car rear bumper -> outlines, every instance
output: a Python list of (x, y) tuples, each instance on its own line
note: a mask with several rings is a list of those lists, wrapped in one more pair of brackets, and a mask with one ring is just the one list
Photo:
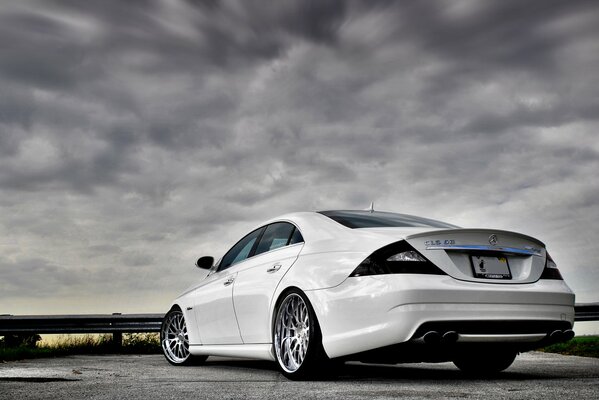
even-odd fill
[[(474, 341), (484, 342), (492, 338), (491, 342), (512, 343), (538, 340), (540, 334), (550, 333), (554, 326), (572, 326), (574, 319), (574, 295), (562, 280), (541, 280), (534, 283), (509, 285), (503, 284), (463, 282), (446, 276), (420, 275), (380, 275), (350, 278), (334, 288), (305, 291), (315, 310), (323, 334), (323, 346), (329, 357), (336, 358), (418, 339), (426, 324), (455, 324), (461, 342)], [(465, 324), (471, 327), (467, 331), (459, 327)]]

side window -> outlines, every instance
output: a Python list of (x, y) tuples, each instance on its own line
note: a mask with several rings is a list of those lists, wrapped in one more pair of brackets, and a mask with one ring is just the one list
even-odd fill
[(267, 226), (265, 232), (261, 238), (255, 253), (256, 255), (288, 245), (290, 239), (295, 229), (295, 226), (289, 223), (281, 222), (277, 222)]
[(299, 230), (296, 228), (293, 233), (289, 241), (289, 245), (293, 245), (292, 244), (304, 242), (304, 240)]
[(239, 262), (244, 260), (250, 256), (256, 242), (260, 235), (264, 230), (264, 228), (260, 228), (247, 235), (237, 243), (224, 255), (219, 267), (218, 270), (221, 271)]

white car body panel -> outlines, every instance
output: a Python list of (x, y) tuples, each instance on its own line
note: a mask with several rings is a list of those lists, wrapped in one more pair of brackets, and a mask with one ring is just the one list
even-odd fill
[[(281, 216), (259, 226), (277, 222), (291, 222), (301, 231), (304, 242), (263, 253), (240, 262), (223, 271), (210, 274), (205, 280), (176, 299), (173, 305), (182, 308), (189, 332), (190, 352), (196, 355), (214, 355), (255, 358), (273, 360), (272, 329), (277, 300), (289, 288), (298, 288), (306, 294), (314, 310), (320, 325), (324, 350), (329, 357), (341, 357), (412, 340), (419, 326), (429, 321), (564, 321), (574, 324), (574, 295), (563, 280), (539, 279), (545, 267), (546, 251), (542, 241), (514, 232), (483, 229), (444, 229), (425, 227), (350, 229), (320, 213), (303, 212)], [(405, 273), (349, 277), (358, 265), (378, 249), (404, 239), (447, 275), (425, 275)], [(531, 255), (507, 254), (513, 279), (505, 280), (476, 278), (470, 266), (468, 254), (461, 250), (434, 247), (467, 246), (489, 246), (489, 235), (497, 235), (499, 246), (535, 252)], [(542, 332), (496, 336), (491, 333), (484, 335), (461, 334), (459, 341), (526, 342), (547, 334)], [(270, 274), (267, 269), (276, 265), (282, 266)], [(228, 287), (223, 284), (231, 277), (236, 278)]]
[(484, 285), (456, 280), (448, 276), (406, 274), (402, 275), (370, 276), (349, 278), (343, 284), (331, 289), (307, 291), (307, 295), (316, 312), (322, 330), (324, 347), (328, 357), (339, 357), (408, 341), (420, 325), (428, 321), (473, 320), (565, 320), (573, 324), (574, 316), (573, 303), (574, 297), (563, 281), (540, 281), (533, 284), (506, 286)]
[(272, 349), (272, 343), (266, 344), (253, 344), (231, 345), (211, 345), (191, 344), (189, 350), (192, 355), (201, 356), (205, 355), (210, 356), (230, 357), (241, 358), (257, 359), (270, 361), (274, 361), (275, 359)]
[(189, 331), (196, 330), (203, 344), (241, 344), (242, 341), (235, 315), (233, 299), (233, 284), (224, 285), (228, 282), (235, 279), (237, 275), (237, 271), (232, 268), (223, 272), (223, 274), (214, 274), (208, 277), (206, 283), (197, 290), (192, 292), (193, 302), (193, 308), (195, 312), (196, 321), (201, 321), (201, 323), (193, 327), (190, 326)]

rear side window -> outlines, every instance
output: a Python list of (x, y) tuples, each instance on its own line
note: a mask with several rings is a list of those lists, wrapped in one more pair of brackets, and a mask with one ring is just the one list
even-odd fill
[(279, 223), (274, 223), (267, 226), (265, 231), (261, 238), (255, 253), (256, 255), (288, 245), (291, 238), (295, 230), (295, 226), (289, 223), (283, 222), (277, 222)]
[(290, 245), (297, 243), (305, 242), (300, 232), (296, 227), (290, 239), (289, 244)]

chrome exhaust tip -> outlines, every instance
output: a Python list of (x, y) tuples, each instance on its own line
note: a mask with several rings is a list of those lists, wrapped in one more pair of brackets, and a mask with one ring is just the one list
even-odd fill
[(568, 329), (563, 332), (563, 341), (568, 341), (574, 338), (575, 334), (575, 333), (572, 329)]
[(564, 338), (564, 333), (560, 330), (555, 330), (549, 334), (549, 338), (554, 342), (559, 342), (563, 340)]
[(438, 332), (434, 331), (428, 331), (423, 337), (423, 339), (424, 343), (429, 344), (436, 344), (440, 343), (441, 339), (441, 335)]
[(458, 333), (454, 331), (448, 331), (442, 335), (442, 341), (445, 343), (456, 343), (459, 337)]

